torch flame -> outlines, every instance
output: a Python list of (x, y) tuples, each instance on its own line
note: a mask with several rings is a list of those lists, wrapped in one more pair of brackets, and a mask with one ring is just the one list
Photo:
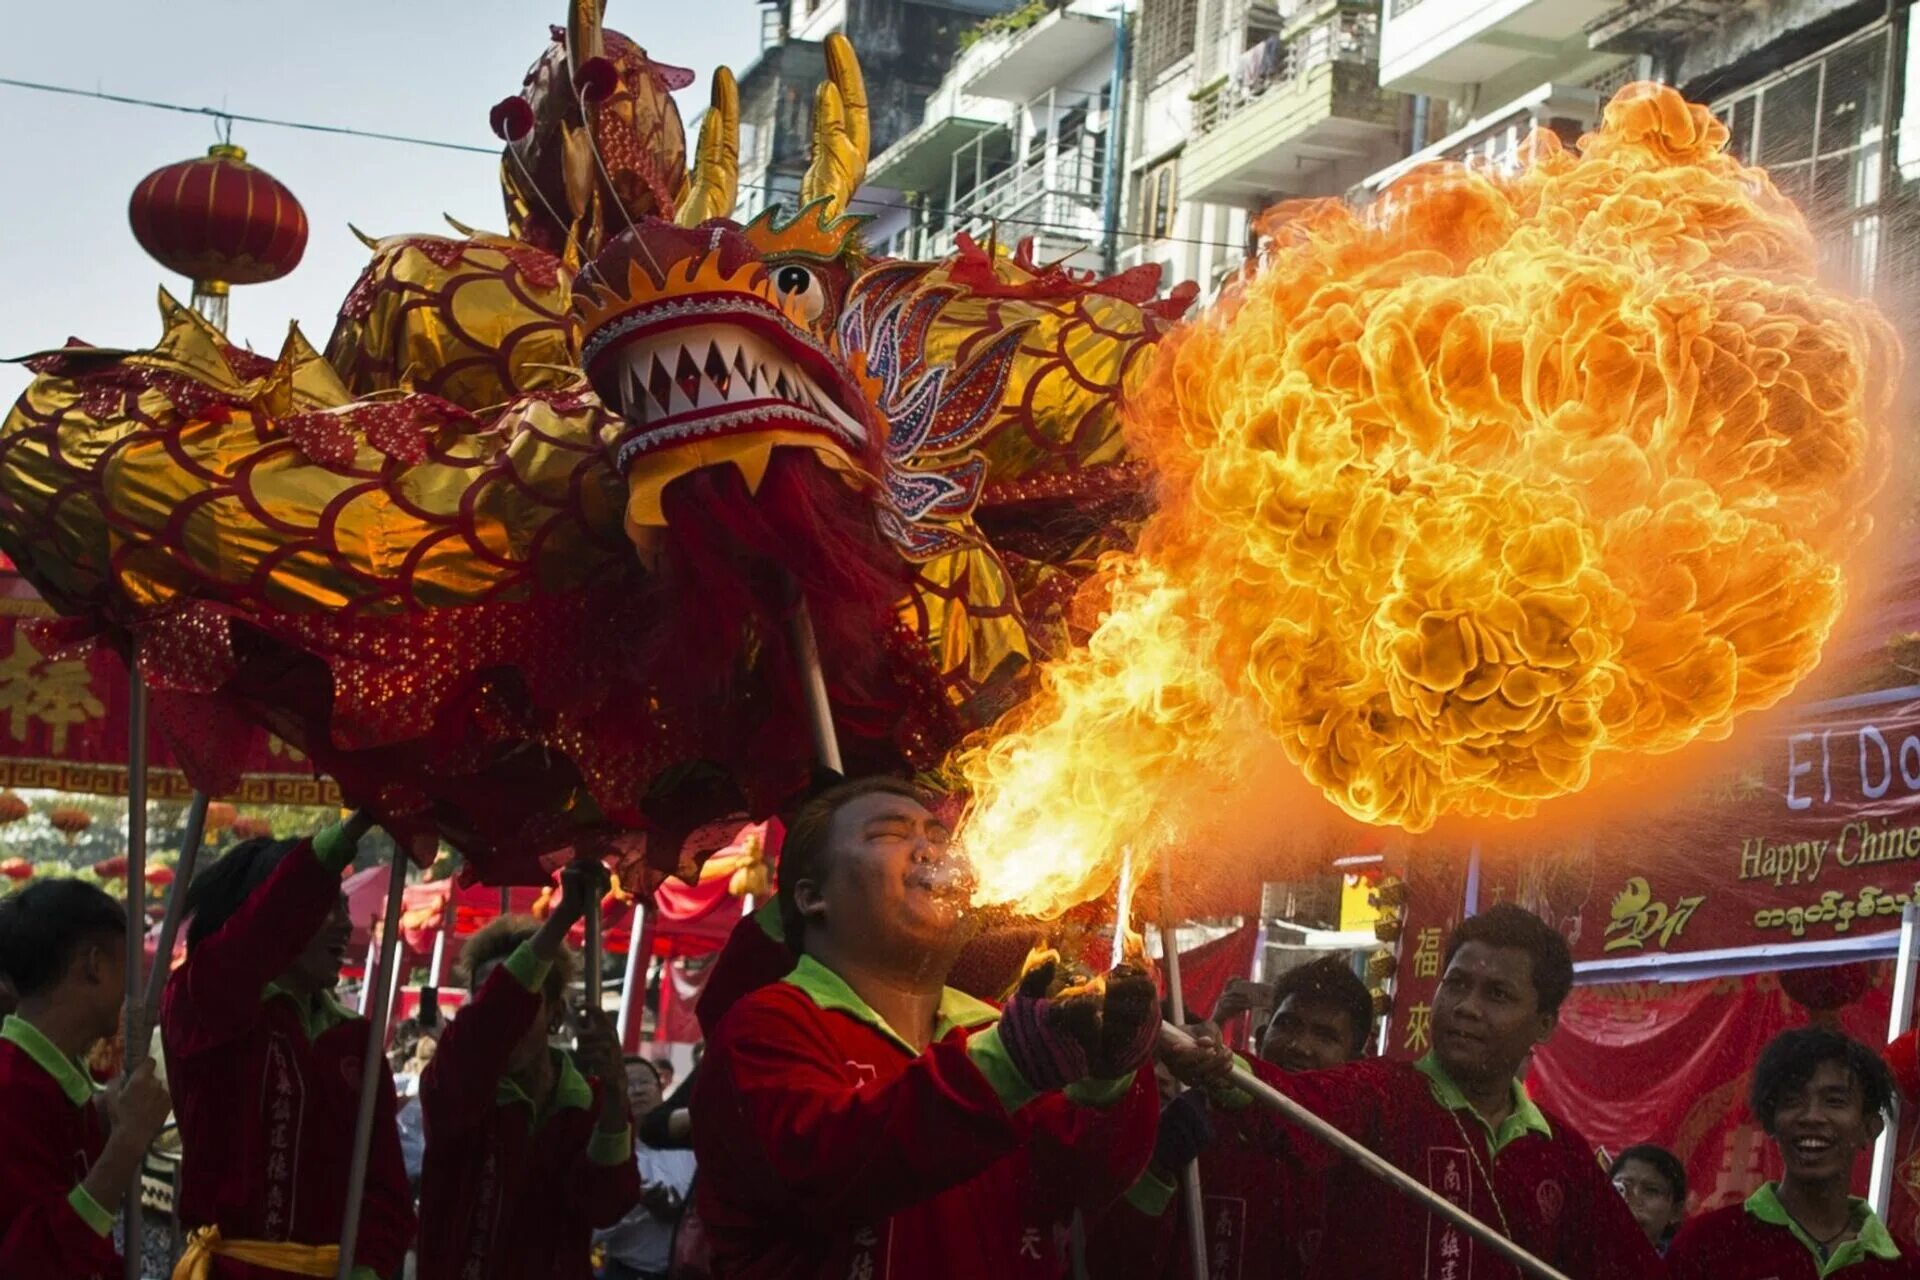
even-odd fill
[(1129, 412), (1134, 441), (1162, 478), (1161, 504), (1133, 557), (1107, 567), (1107, 610), (1089, 644), (1047, 669), (1038, 696), (959, 761), (973, 798), (961, 831), (981, 876), (976, 899), (1046, 915), (1105, 892), (1123, 845), (1176, 841), (1280, 752), (1335, 806), (1361, 821), (1421, 832), (1447, 816), (1509, 820), (1692, 742), (1725, 738), (1742, 715), (1777, 704), (1814, 668), (1846, 598), (1845, 562), (1866, 535), (1899, 363), (1898, 341), (1875, 307), (1821, 287), (1807, 223), (1763, 174), (1725, 154), (1726, 127), (1666, 87), (1625, 88), (1575, 154), (1537, 133), (1509, 175), (1448, 164), (1413, 172), (1362, 213), (1336, 201), (1296, 203), (1269, 214), (1264, 260), (1210, 315), (1173, 336)]

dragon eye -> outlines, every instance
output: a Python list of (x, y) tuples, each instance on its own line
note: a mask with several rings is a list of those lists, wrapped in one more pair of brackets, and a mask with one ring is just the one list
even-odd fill
[(776, 267), (773, 274), (774, 289), (779, 300), (805, 322), (810, 324), (818, 319), (825, 310), (827, 301), (824, 280), (812, 270), (802, 265), (788, 264)]

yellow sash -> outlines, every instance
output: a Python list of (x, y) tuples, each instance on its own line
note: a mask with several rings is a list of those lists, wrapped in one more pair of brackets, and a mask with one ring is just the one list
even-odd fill
[(335, 1275), (339, 1259), (339, 1247), (335, 1245), (314, 1246), (291, 1243), (273, 1243), (253, 1241), (225, 1241), (216, 1227), (203, 1227), (192, 1233), (171, 1280), (213, 1280), (212, 1261), (217, 1257), (270, 1268), (296, 1276), (329, 1278)]

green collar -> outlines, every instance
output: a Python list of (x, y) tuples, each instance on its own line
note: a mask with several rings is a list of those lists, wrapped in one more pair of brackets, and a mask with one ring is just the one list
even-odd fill
[(310, 1044), (332, 1028), (356, 1017), (342, 1005), (330, 990), (322, 990), (310, 1002), (276, 982), (269, 982), (263, 990), (263, 999), (280, 997), (293, 1003)]
[(766, 902), (756, 910), (750, 917), (773, 942), (786, 943), (784, 923), (778, 896), (769, 896)]
[(1775, 1181), (1764, 1184), (1745, 1201), (1745, 1210), (1759, 1221), (1787, 1229), (1813, 1256), (1823, 1277), (1870, 1257), (1882, 1260), (1895, 1260), (1901, 1256), (1889, 1232), (1865, 1199), (1849, 1198), (1854, 1220), (1857, 1224), (1855, 1237), (1839, 1246), (1823, 1262), (1817, 1245), (1792, 1218), (1779, 1199)]
[(568, 1108), (586, 1110), (593, 1104), (593, 1089), (568, 1056), (559, 1050), (552, 1050), (556, 1068), (557, 1078), (544, 1111), (535, 1107), (533, 1099), (509, 1075), (503, 1075), (496, 1089), (495, 1106), (522, 1105), (528, 1107), (534, 1129), (540, 1128), (558, 1111)]
[(1428, 1078), (1433, 1098), (1450, 1111), (1468, 1113), (1487, 1131), (1492, 1153), (1496, 1156), (1506, 1145), (1528, 1133), (1535, 1133), (1550, 1140), (1553, 1135), (1549, 1122), (1516, 1079), (1513, 1083), (1514, 1108), (1497, 1130), (1476, 1111), (1448, 1074), (1434, 1053), (1430, 1052), (1413, 1065)]
[(39, 1029), (17, 1016), (9, 1015), (0, 1024), (0, 1038), (16, 1045), (52, 1077), (75, 1107), (81, 1107), (90, 1104), (96, 1091), (91, 1078), (79, 1059), (66, 1057)]
[[(841, 977), (808, 955), (802, 955), (794, 970), (782, 981), (801, 990), (822, 1010), (842, 1012), (871, 1027), (911, 1055), (915, 1051)], [(952, 988), (944, 988), (937, 1013), (934, 1040), (941, 1040), (956, 1027), (972, 1029), (997, 1021), (1000, 1013), (994, 1007)]]

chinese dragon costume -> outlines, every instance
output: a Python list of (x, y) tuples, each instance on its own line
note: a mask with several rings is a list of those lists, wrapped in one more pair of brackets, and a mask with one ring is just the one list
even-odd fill
[(868, 158), (864, 86), (850, 46), (836, 35), (815, 104), (813, 151), (798, 205), (735, 221), (739, 107), (732, 76), (721, 70), (692, 157), (670, 92), (691, 79), (603, 25), (597, 0), (579, 0), (517, 95), (494, 109), (510, 232), (379, 239), (323, 353), (293, 329), (276, 359), (235, 348), (207, 321), (162, 294), (163, 338), (143, 352), (70, 345), (31, 359), (37, 376), (0, 431), (0, 545), (62, 614), (59, 640), (119, 645), (147, 680), (156, 721), (203, 791), (231, 790), (247, 736), (264, 728), (298, 747), (395, 831), (438, 829), (491, 882), (540, 879), (542, 855), (583, 840), (619, 837), (634, 880), (689, 870), (679, 835), (727, 810), (766, 814), (807, 784), (815, 761), (790, 617), (807, 609), (847, 770), (934, 769), (957, 742), (1021, 695), (1040, 659), (1070, 642), (1067, 603), (1104, 551), (1125, 546), (1148, 506), (1146, 475), (1122, 442), (1118, 409), (1193, 291), (1156, 299), (1156, 267), (1097, 280), (964, 240), (939, 263), (874, 259), (851, 206)]

